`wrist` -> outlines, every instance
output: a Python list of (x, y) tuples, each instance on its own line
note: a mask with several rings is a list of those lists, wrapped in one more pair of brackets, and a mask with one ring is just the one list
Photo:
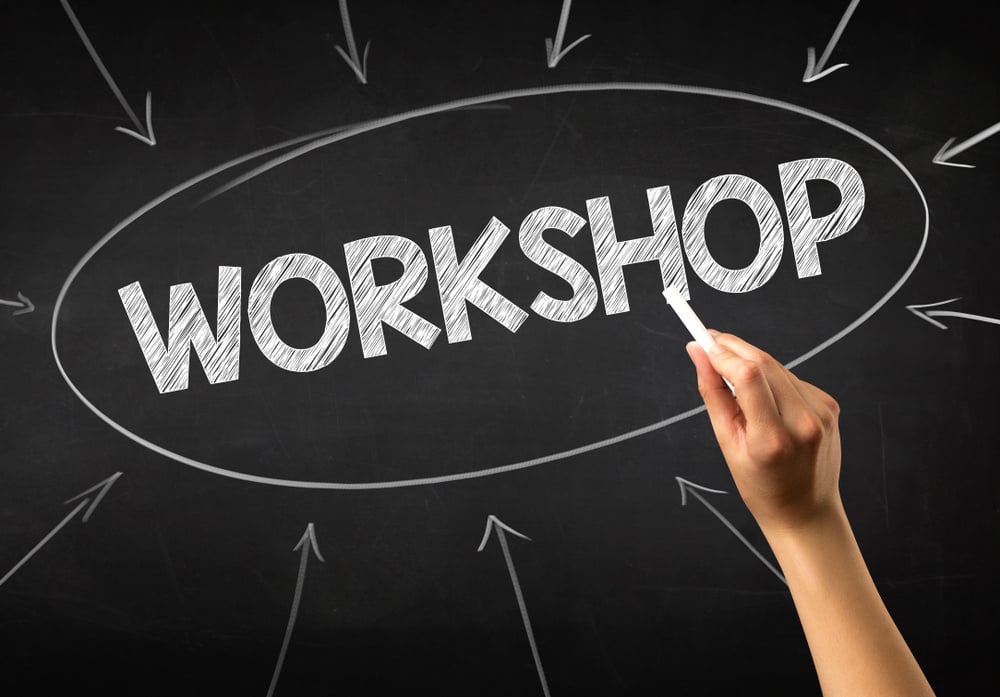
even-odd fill
[(772, 527), (764, 532), (790, 586), (797, 587), (800, 592), (813, 593), (828, 593), (836, 587), (846, 590), (870, 585), (870, 577), (846, 514), (838, 500), (837, 505), (812, 517), (801, 524), (793, 526)]
[(797, 556), (819, 554), (824, 556), (836, 550), (842, 550), (846, 542), (850, 546), (854, 545), (854, 536), (839, 496), (827, 505), (793, 521), (779, 520), (762, 523), (761, 528), (775, 554), (779, 557), (790, 555)]

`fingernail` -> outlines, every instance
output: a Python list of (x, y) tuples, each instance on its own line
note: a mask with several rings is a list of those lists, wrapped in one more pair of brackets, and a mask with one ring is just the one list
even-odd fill
[(717, 342), (713, 342), (712, 346), (710, 347), (710, 351), (713, 355), (717, 355), (722, 354), (725, 350), (725, 348)]

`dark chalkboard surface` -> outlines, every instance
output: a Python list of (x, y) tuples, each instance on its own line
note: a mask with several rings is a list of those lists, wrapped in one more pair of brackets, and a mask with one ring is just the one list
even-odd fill
[[(938, 693), (982, 693), (997, 685), (998, 482), (994, 442), (1000, 337), (995, 274), (1000, 102), (991, 18), (973, 1), (923, 7), (900, 3), (611, 3), (553, 2), (28, 3), (4, 5), (0, 291), (4, 455), (0, 491), (0, 593), (5, 691), (46, 695), (65, 685), (98, 685), (103, 694), (744, 694), (818, 694), (818, 684), (790, 598), (718, 452), (683, 346), (690, 336), (660, 295), (666, 278), (685, 281), (691, 303), (708, 325), (746, 336), (837, 397), (842, 407), (843, 499), (882, 596)], [(788, 166), (806, 161), (831, 165), (793, 192)], [(653, 259), (616, 270), (615, 249)], [(808, 224), (829, 214), (830, 229), (810, 244)], [(861, 189), (836, 184), (833, 171), (855, 173)]]

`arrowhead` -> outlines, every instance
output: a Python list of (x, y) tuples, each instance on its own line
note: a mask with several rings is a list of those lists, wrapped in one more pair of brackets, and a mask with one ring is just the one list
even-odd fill
[[(321, 562), (325, 562), (325, 559), (320, 552), (318, 548), (318, 544), (316, 539), (314, 526), (312, 522), (309, 522), (301, 538), (293, 549), (293, 551), (299, 551), (308, 542), (314, 554)], [(308, 548), (305, 549), (307, 554)]]
[(728, 492), (710, 488), (699, 485), (677, 476), (676, 479), (681, 492), (681, 500), (682, 506), (686, 505), (688, 489), (698, 490), (710, 493), (725, 494)]
[(152, 147), (156, 145), (155, 138), (150, 137), (143, 133), (140, 133), (130, 129), (118, 125), (114, 130), (130, 136)]
[(115, 130), (130, 136), (152, 147), (156, 145), (156, 141), (151, 120), (151, 92), (147, 91), (146, 100), (146, 129), (137, 131), (120, 126), (116, 127)]
[(805, 83), (810, 83), (820, 79), (842, 68), (847, 67), (848, 63), (839, 63), (825, 69), (820, 65), (816, 65), (815, 51), (814, 47), (807, 48), (807, 65), (802, 80)]
[[(82, 522), (86, 523), (98, 505), (103, 499), (111, 487), (120, 477), (123, 473), (119, 471), (108, 477), (97, 484), (65, 501), (65, 504), (87, 497), (91, 502), (82, 518)], [(90, 495), (95, 493), (96, 492), (91, 501)]]
[(921, 311), (927, 308), (937, 307), (951, 303), (961, 299), (957, 297), (949, 300), (929, 304), (917, 305), (907, 305), (905, 308), (916, 316), (943, 330), (948, 328), (945, 324), (931, 317), (932, 313)]
[(360, 84), (367, 84), (367, 64), (370, 47), (370, 41), (367, 42), (359, 65), (357, 59), (353, 58), (342, 48), (338, 44), (335, 49), (355, 74)]
[(370, 41), (368, 41), (363, 52), (362, 61), (362, 84), (367, 84), (367, 66), (370, 47)]
[(932, 164), (944, 165), (963, 168), (975, 168), (975, 165), (961, 163), (951, 162), (949, 160), (956, 152), (948, 150), (956, 138), (951, 138), (942, 146), (932, 160)]
[(14, 316), (34, 312), (35, 307), (31, 301), (25, 296), (18, 291), (17, 296), (23, 306), (21, 309), (16, 310), (11, 314)]
[(561, 59), (571, 51), (575, 47), (591, 36), (590, 34), (586, 34), (577, 39), (564, 49), (557, 51), (551, 38), (546, 38), (545, 42), (547, 62), (547, 66), (551, 69), (556, 67)]
[(504, 530), (516, 536), (528, 541), (532, 541), (529, 537), (515, 530), (501, 521), (495, 515), (488, 515), (485, 531), (481, 541), (477, 549), (480, 553), (485, 548), (491, 532), (496, 529), (499, 536)]

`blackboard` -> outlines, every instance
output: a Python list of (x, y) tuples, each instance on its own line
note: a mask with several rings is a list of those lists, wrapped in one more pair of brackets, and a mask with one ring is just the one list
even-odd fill
[[(661, 234), (705, 323), (757, 342), (842, 403), (843, 500), (882, 596), (939, 694), (981, 693), (997, 683), (998, 482), (993, 434), (997, 408), (996, 195), (1000, 181), (998, 59), (988, 11), (968, 0), (937, 6), (899, 3), (383, 2), (20, 3), (4, 5), (0, 293), (4, 454), (0, 493), (0, 597), (5, 691), (27, 695), (92, 684), (104, 694), (705, 694), (819, 694), (805, 640), (763, 537), (737, 496), (698, 398), (683, 327), (661, 298), (665, 271), (655, 260), (601, 273), (598, 232), (621, 242)], [(805, 160), (844, 162), (863, 184), (863, 211), (814, 247), (820, 267), (803, 272), (781, 166)], [(168, 337), (172, 285), (178, 311), (230, 341), (179, 357), (154, 380), (155, 345)], [(694, 257), (734, 270), (759, 262), (764, 228), (781, 231), (763, 271), (740, 289), (714, 287)], [(725, 199), (698, 223), (697, 203), (722, 176), (755, 189), (759, 210)], [(814, 218), (844, 210), (845, 190), (819, 177), (801, 186)], [(530, 243), (532, 213), (561, 225)]]

